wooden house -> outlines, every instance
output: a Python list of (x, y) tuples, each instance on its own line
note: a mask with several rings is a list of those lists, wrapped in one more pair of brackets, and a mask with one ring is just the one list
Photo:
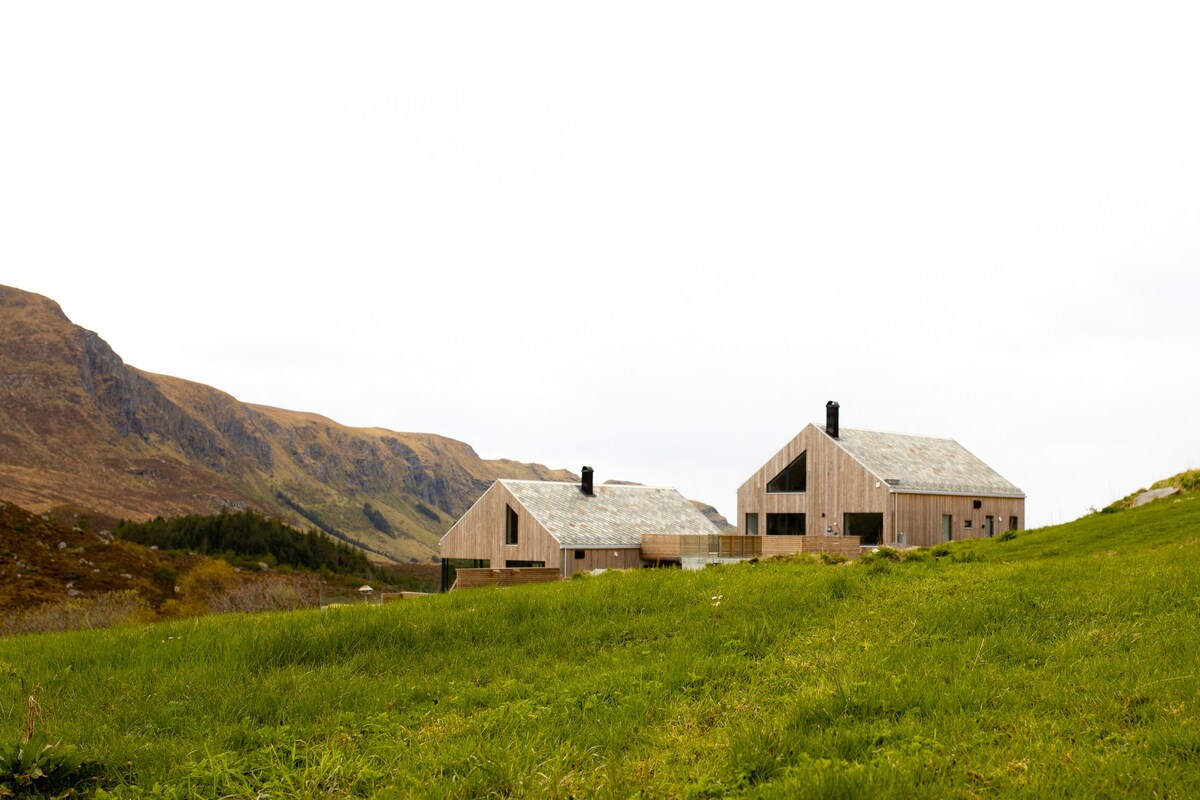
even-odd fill
[(443, 589), (452, 586), (457, 568), (557, 568), (563, 578), (583, 570), (640, 567), (642, 534), (718, 535), (720, 531), (694, 505), (672, 488), (606, 484), (594, 486), (592, 470), (585, 466), (581, 483), (510, 480), (497, 480), (441, 539), (440, 548), (443, 570)]
[(863, 546), (931, 546), (944, 541), (995, 536), (1007, 530), (1020, 530), (1024, 522), (1024, 493), (952, 439), (840, 428), (838, 403), (827, 403), (826, 427), (810, 424), (765, 463), (738, 491), (738, 532), (749, 535), (858, 535)]

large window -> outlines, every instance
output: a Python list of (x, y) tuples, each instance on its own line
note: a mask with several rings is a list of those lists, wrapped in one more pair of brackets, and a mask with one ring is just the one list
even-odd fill
[(806, 492), (806, 451), (794, 460), (781, 472), (767, 484), (767, 493), (785, 493)]
[(859, 536), (861, 545), (878, 545), (882, 543), (883, 529), (883, 513), (845, 513), (844, 518), (844, 534), (850, 536)]
[(518, 544), (518, 524), (519, 518), (517, 512), (509, 506), (505, 506), (507, 511), (506, 516), (505, 545), (514, 545)]
[(798, 514), (793, 513), (775, 514), (767, 513), (766, 518), (766, 535), (806, 535), (806, 515), (802, 513)]
[(456, 579), (457, 569), (487, 568), (491, 565), (489, 559), (468, 559), (446, 558), (441, 560), (441, 591), (446, 592), (453, 586)]
[(745, 513), (745, 527), (747, 535), (759, 535), (759, 516), (757, 512)]

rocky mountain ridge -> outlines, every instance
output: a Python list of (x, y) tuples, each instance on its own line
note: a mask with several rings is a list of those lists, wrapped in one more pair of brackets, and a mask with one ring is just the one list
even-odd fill
[(303, 527), (317, 527), (387, 560), (425, 561), (435, 557), (438, 538), (495, 479), (578, 480), (572, 472), (513, 461), (482, 459), (465, 443), (434, 434), (348, 427), (316, 414), (248, 404), (209, 386), (131, 368), (96, 334), (73, 325), (53, 300), (14, 288), (0, 287), (0, 496), (37, 512), (66, 505), (114, 517), (135, 519), (253, 507)]

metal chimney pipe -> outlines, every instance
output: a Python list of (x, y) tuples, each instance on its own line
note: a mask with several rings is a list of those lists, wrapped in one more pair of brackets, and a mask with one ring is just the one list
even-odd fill
[(827, 417), (826, 432), (832, 438), (837, 439), (839, 436), (839, 404), (835, 401), (827, 401), (826, 407)]
[(594, 480), (594, 471), (592, 467), (588, 466), (584, 466), (581, 471), (582, 475), (581, 490), (583, 494), (590, 496), (594, 494), (593, 482)]

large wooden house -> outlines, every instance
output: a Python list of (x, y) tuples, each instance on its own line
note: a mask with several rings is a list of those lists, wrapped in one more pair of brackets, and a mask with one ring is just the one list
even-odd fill
[(738, 491), (738, 532), (747, 535), (843, 535), (859, 537), (862, 545), (925, 546), (965, 538), (989, 537), (1023, 527), (1025, 494), (953, 439), (840, 428), (838, 403), (827, 403), (826, 427), (810, 424), (762, 466)]
[(440, 540), (444, 589), (452, 586), (457, 568), (557, 568), (561, 577), (595, 569), (636, 568), (642, 564), (641, 548), (643, 534), (719, 535), (720, 531), (695, 506), (672, 488), (607, 484), (594, 486), (592, 469), (585, 467), (581, 483), (512, 480), (497, 480)]

